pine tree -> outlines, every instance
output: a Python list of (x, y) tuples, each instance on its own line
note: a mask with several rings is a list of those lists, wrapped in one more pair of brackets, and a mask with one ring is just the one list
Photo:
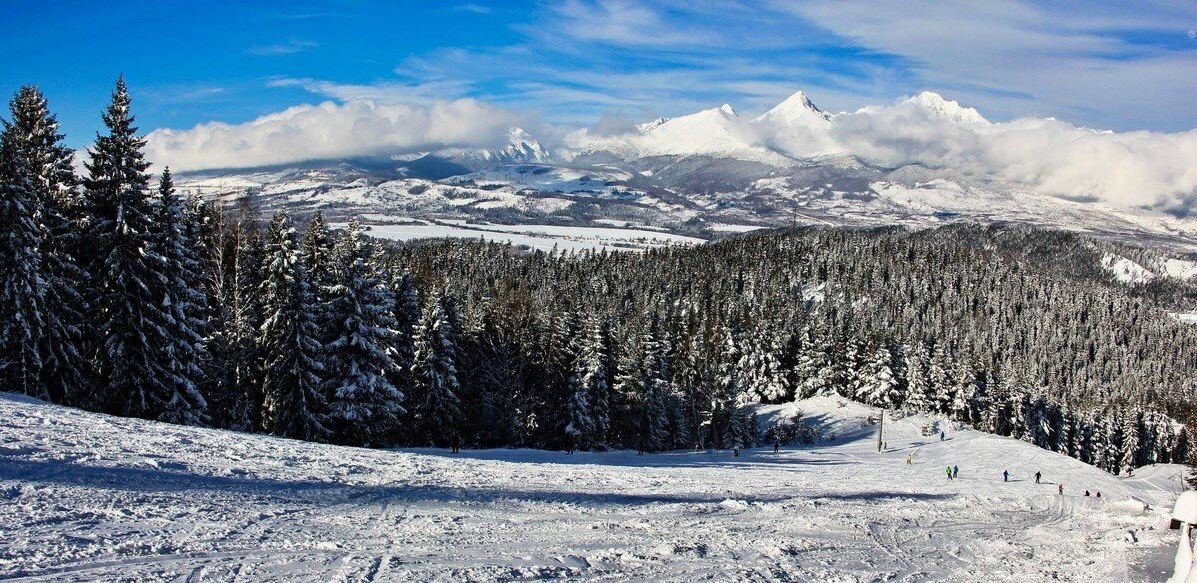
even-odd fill
[(336, 263), (331, 275), (336, 283), (330, 291), (331, 299), (328, 311), (330, 339), (327, 345), (326, 393), (329, 400), (329, 418), (338, 443), (368, 446), (389, 446), (396, 434), (404, 396), (389, 380), (397, 368), (394, 353), (389, 349), (397, 332), (394, 314), (395, 300), (385, 280), (370, 263), (373, 253), (372, 245), (354, 218), (339, 239), (334, 254)]
[(457, 393), (460, 389), (458, 378), (458, 351), (457, 332), (454, 328), (452, 299), (445, 296), (433, 298), (423, 319), (415, 341), (416, 352), (413, 376), (422, 400), (414, 404), (419, 434), (424, 442), (441, 447), (459, 444), (462, 415)]
[(865, 363), (861, 372), (856, 399), (868, 404), (884, 408), (893, 408), (896, 404), (896, 395), (897, 381), (891, 367), (892, 357), (888, 349), (883, 346), (873, 352), (871, 356)]
[(642, 452), (655, 452), (665, 450), (670, 443), (668, 432), (668, 400), (670, 392), (666, 371), (668, 367), (666, 354), (654, 331), (651, 327), (643, 333), (638, 344), (637, 349), (640, 357), (635, 369), (628, 372), (622, 380), (625, 386), (623, 392), (632, 395), (638, 404), (637, 448)]
[(317, 305), (312, 284), (300, 258), (294, 229), (285, 211), (280, 211), (271, 222), (265, 261), (262, 267), (266, 277), (261, 293), (265, 319), (260, 331), (260, 344), (266, 357), (262, 382), (263, 400), (260, 425), (269, 433), (303, 440), (323, 441), (330, 435), (324, 421), (326, 408), (321, 386), (323, 348), (317, 336), (318, 330), (314, 316)]
[[(0, 272), (3, 282), (0, 315), (5, 327), (0, 342), (0, 363), (17, 362), (15, 367), (0, 366), (0, 378), (6, 378), (5, 386), (20, 387), (35, 396), (78, 405), (89, 405), (86, 352), (83, 342), (83, 299), (80, 292), (85, 276), (75, 260), (80, 238), (75, 218), (78, 210), (77, 179), (72, 166), (73, 152), (62, 144), (64, 136), (58, 132), (58, 123), (37, 87), (21, 87), (10, 106), (12, 121), (5, 121), (0, 145), (5, 151), (0, 169), (0, 220), (5, 252), (0, 257)], [(11, 296), (35, 275), (41, 284), (18, 297)], [(25, 325), (41, 320), (39, 330), (28, 330)], [(36, 380), (29, 374), (33, 371), (23, 363), (37, 364)], [(6, 376), (14, 372), (19, 380)]]
[(164, 258), (157, 252), (160, 239), (155, 223), (156, 213), (148, 191), (148, 165), (143, 156), (144, 139), (138, 137), (130, 107), (131, 102), (123, 78), (118, 80), (111, 103), (103, 117), (108, 133), (98, 137), (86, 165), (89, 175), (84, 182), (89, 207), (92, 290), (93, 295), (94, 333), (104, 340), (97, 357), (102, 399), (108, 410), (129, 416), (171, 420), (199, 419), (206, 404), (196, 395), (181, 394), (162, 346), (168, 342), (166, 326), (170, 316), (163, 307)]
[(163, 421), (184, 424), (195, 424), (202, 420), (201, 413), (206, 407), (206, 402), (199, 389), (199, 384), (203, 375), (201, 364), (206, 357), (201, 332), (207, 323), (201, 319), (205, 299), (202, 294), (199, 279), (198, 241), (191, 240), (185, 224), (183, 201), (175, 192), (172, 176), (168, 168), (163, 172), (160, 183), (156, 226), (158, 233), (155, 250), (162, 263), (160, 270), (162, 280), (158, 285), (161, 295), (160, 306), (165, 315), (159, 331), (162, 341), (158, 346), (166, 375), (161, 381), (171, 386), (172, 400), (158, 418)]
[(564, 429), (569, 449), (577, 448), (584, 450), (588, 450), (592, 447), (594, 430), (590, 400), (590, 392), (585, 380), (587, 373), (585, 364), (579, 357), (568, 380), (568, 389), (570, 396), (567, 406), (567, 415), (568, 423)]
[(604, 354), (605, 336), (599, 320), (592, 318), (579, 341), (576, 357), (572, 366), (568, 386), (570, 397), (567, 405), (568, 423), (565, 430), (571, 445), (584, 450), (590, 450), (603, 445), (610, 425), (608, 376)]
[[(264, 265), (269, 265), (262, 234), (251, 211), (243, 207), (233, 228), (230, 242), (232, 259), (231, 272), (228, 279), (225, 328), (223, 332), (225, 348), (223, 391), (233, 408), (227, 414), (227, 427), (248, 431), (262, 430), (264, 417), (262, 410), (264, 399), (262, 380), (267, 356), (259, 337), (267, 314), (261, 291), (266, 284)], [(314, 295), (311, 301), (314, 311), (317, 305)], [(318, 327), (313, 333), (318, 338)]]
[(44, 273), (43, 248), (48, 235), (37, 219), (37, 201), (32, 180), (27, 171), (29, 164), (18, 144), (18, 137), (12, 125), (6, 123), (0, 144), (0, 256), (0, 374), (4, 386), (40, 398), (50, 398), (40, 382), (43, 355), (41, 349), (46, 317), (45, 293), (43, 289)]
[(415, 397), (414, 392), (412, 371), (415, 361), (415, 337), (421, 321), (421, 313), (419, 295), (413, 276), (409, 273), (395, 276), (393, 270), (390, 284), (394, 301), (395, 334), (391, 336), (390, 351), (397, 366), (388, 374), (388, 378), (393, 386), (409, 400)]

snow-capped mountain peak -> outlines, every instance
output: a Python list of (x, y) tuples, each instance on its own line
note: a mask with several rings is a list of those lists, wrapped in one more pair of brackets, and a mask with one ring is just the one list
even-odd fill
[(987, 125), (991, 124), (976, 109), (962, 106), (957, 102), (945, 99), (937, 93), (930, 91), (924, 91), (913, 97), (909, 98), (907, 102), (917, 105), (938, 116), (956, 123)]
[(718, 111), (725, 115), (729, 117), (737, 117), (737, 114), (733, 107), (729, 104), (725, 103), (718, 108)]
[(551, 159), (551, 153), (542, 146), (536, 139), (521, 128), (515, 127), (509, 130), (509, 144), (501, 151), (508, 159), (524, 162), (545, 162)]
[(819, 123), (830, 121), (831, 116), (820, 109), (813, 103), (803, 91), (798, 91), (765, 113), (753, 120), (756, 123), (774, 123), (792, 126), (795, 122), (806, 123), (812, 122)]

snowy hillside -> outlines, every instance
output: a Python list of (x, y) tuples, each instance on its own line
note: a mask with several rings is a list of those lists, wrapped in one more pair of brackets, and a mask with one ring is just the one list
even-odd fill
[[(800, 409), (834, 439), (816, 445), (744, 452), (685, 452), (640, 456), (628, 452), (578, 453), (512, 450), (467, 451), (457, 457), (433, 450), (381, 451), (339, 447), (103, 416), (2, 393), (0, 407), (0, 577), (27, 580), (355, 580), (442, 581), (551, 578), (622, 580), (981, 581), (1159, 581), (1174, 533), (1163, 528), (1179, 467), (1142, 468), (1134, 478), (1116, 478), (1071, 459), (1010, 439), (948, 428), (946, 441), (921, 436), (922, 418), (887, 423), (889, 452), (875, 453), (874, 428), (863, 421), (873, 410), (827, 397), (764, 410), (764, 418)], [(943, 468), (959, 464), (959, 480), (948, 481)], [(1086, 489), (1103, 492), (1102, 500), (1079, 495)], [(1033, 484), (1033, 472), (1043, 471), (1045, 484)], [(1012, 482), (1002, 483), (1002, 469), (1011, 471)]]

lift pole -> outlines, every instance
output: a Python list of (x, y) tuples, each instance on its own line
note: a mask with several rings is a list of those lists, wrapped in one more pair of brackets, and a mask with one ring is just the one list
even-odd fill
[(884, 414), (885, 410), (883, 407), (880, 414), (879, 427), (877, 442), (878, 452), (882, 452), (884, 448), (883, 434), (884, 430)]

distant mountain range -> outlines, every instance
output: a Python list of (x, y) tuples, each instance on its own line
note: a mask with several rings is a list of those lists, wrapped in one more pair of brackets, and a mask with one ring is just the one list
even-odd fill
[[(436, 219), (565, 225), (644, 227), (709, 238), (756, 228), (800, 224), (933, 226), (953, 221), (1010, 222), (1068, 229), (1185, 252), (1197, 252), (1197, 221), (1145, 209), (1119, 208), (1088, 200), (1070, 200), (1044, 194), (1022, 185), (945, 168), (932, 168), (917, 164), (887, 167), (838, 149), (829, 129), (835, 120), (799, 91), (759, 117), (744, 119), (729, 104), (673, 119), (659, 119), (608, 135), (582, 130), (567, 136), (553, 152), (524, 130), (512, 128), (507, 145), (494, 149), (455, 149), (387, 157), (308, 162), (280, 167), (195, 172), (181, 176), (180, 187), (228, 202), (248, 197), (264, 212), (284, 206), (300, 215), (321, 208), (333, 218), (365, 214), (373, 223)], [(991, 124), (975, 110), (925, 91), (904, 103), (914, 111), (941, 119), (944, 123), (983, 126)]]

